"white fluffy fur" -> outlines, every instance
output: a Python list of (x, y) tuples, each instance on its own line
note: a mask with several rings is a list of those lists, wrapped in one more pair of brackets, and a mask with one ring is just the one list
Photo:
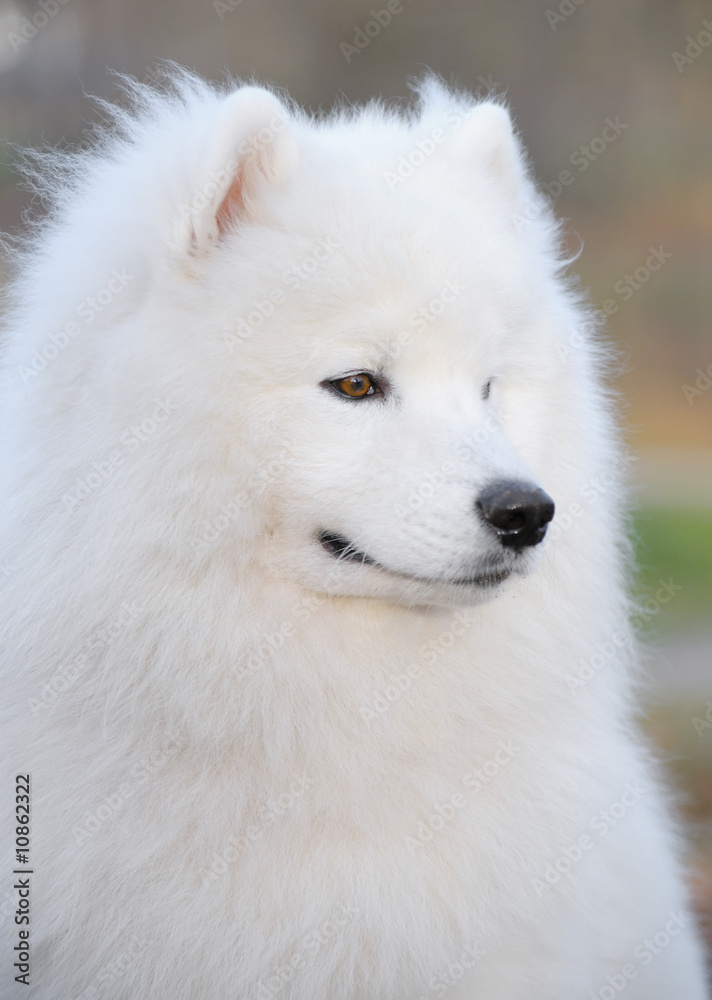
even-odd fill
[[(116, 111), (91, 152), (40, 154), (29, 168), (34, 185), (51, 203), (49, 216), (17, 258), (9, 314), (3, 393), (3, 775), (32, 771), (32, 985), (1, 993), (50, 1000), (247, 1000), (275, 996), (303, 1000), (413, 1000), (444, 995), (471, 1000), (584, 1000), (601, 996), (632, 962), (627, 1000), (704, 1000), (703, 957), (679, 866), (680, 849), (654, 767), (634, 725), (635, 643), (629, 628), (622, 455), (601, 387), (594, 321), (563, 279), (555, 224), (531, 183), (505, 108), (425, 83), (412, 114), (375, 105), (316, 121), (260, 87), (223, 92), (178, 72), (163, 93), (130, 84), (131, 109)], [(508, 582), (488, 588), (446, 582), (489, 565), (498, 548), (472, 507), (481, 487), (499, 477), (532, 479), (555, 499), (558, 514), (545, 541), (518, 560)], [(383, 371), (392, 386), (387, 399), (348, 402), (319, 384), (349, 371)], [(343, 534), (389, 569), (335, 560), (315, 539), (321, 529)], [(608, 651), (588, 682), (572, 689), (571, 680), (600, 647)], [(593, 820), (625, 796), (624, 814), (604, 835)], [(276, 292), (284, 297), (246, 337), (244, 321)], [(641, 941), (680, 928), (648, 962)], [(47, 347), (71, 321), (80, 327), (55, 353)], [(454, 287), (425, 323), (410, 318)], [(88, 300), (105, 288), (102, 310), (87, 320)], [(618, 485), (591, 486), (613, 472)]]

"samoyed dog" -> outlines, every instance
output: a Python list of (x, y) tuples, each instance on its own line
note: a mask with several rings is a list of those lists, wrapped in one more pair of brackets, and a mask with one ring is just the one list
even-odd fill
[(6, 855), (3, 998), (142, 1000), (592, 1000), (704, 1000), (704, 957), (685, 886), (680, 838), (654, 763), (636, 728), (636, 653), (627, 588), (624, 459), (602, 382), (595, 318), (566, 278), (557, 225), (533, 183), (506, 108), (425, 81), (411, 110), (375, 104), (316, 119), (260, 86), (220, 90), (178, 71), (162, 89), (129, 83), (130, 97), (88, 151), (36, 153), (27, 172), (49, 209), (14, 257), (4, 356), (2, 714)]

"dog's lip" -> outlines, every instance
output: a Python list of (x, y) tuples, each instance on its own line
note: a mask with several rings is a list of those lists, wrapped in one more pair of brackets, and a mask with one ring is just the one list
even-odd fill
[(494, 586), (505, 581), (512, 573), (512, 568), (503, 568), (499, 570), (493, 570), (481, 575), (465, 578), (459, 578), (448, 582), (454, 585), (471, 586), (477, 585), (485, 587)]
[(379, 564), (365, 553), (359, 551), (348, 539), (341, 535), (332, 532), (322, 531), (318, 537), (321, 544), (329, 553), (339, 559), (350, 561), (359, 562), (363, 564), (378, 566)]
[(452, 586), (470, 586), (491, 587), (503, 582), (511, 575), (512, 569), (508, 567), (493, 568), (485, 573), (468, 577), (463, 577), (452, 580), (420, 577), (391, 570), (376, 561), (366, 553), (359, 550), (345, 537), (335, 532), (322, 531), (318, 535), (318, 540), (326, 551), (337, 559), (368, 565), (394, 575), (432, 584), (446, 584)]

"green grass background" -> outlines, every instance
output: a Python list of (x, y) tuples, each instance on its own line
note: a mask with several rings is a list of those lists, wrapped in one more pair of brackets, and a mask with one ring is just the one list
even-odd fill
[(712, 632), (712, 509), (696, 509), (647, 507), (638, 512), (633, 522), (639, 570), (636, 590), (641, 598), (652, 596), (660, 585), (658, 581), (671, 579), (683, 589), (676, 593), (671, 601), (663, 606), (653, 620), (655, 629), (676, 630), (707, 628)]

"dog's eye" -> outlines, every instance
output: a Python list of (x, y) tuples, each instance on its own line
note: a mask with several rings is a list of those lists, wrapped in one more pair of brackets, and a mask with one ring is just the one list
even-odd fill
[(330, 382), (330, 385), (339, 393), (350, 398), (362, 398), (370, 395), (374, 395), (376, 391), (376, 385), (372, 378), (366, 373), (358, 373)]
[(492, 383), (493, 379), (489, 379), (483, 386), (481, 392), (481, 396), (483, 401), (485, 401), (489, 398), (491, 390)]

